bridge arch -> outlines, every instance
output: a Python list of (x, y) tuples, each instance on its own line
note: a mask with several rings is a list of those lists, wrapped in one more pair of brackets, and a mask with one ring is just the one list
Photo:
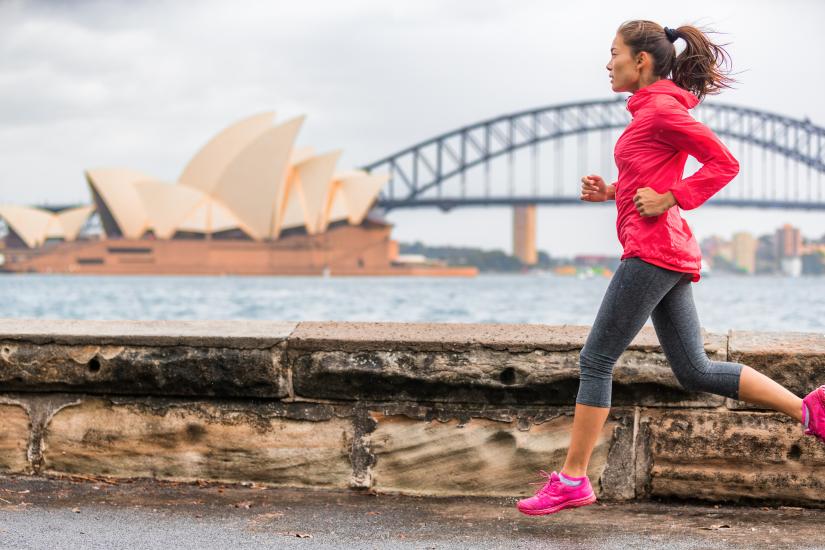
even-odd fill
[[(461, 206), (484, 205), (553, 204), (582, 204), (577, 195), (549, 194), (531, 196), (503, 195), (494, 196), (489, 193), (462, 194), (457, 197), (442, 197), (441, 189), (447, 181), (474, 168), (524, 148), (536, 147), (541, 143), (606, 130), (622, 130), (630, 120), (625, 98), (618, 98), (559, 104), (502, 115), (449, 131), (406, 148), (365, 166), (364, 170), (389, 172), (392, 177), (378, 198), (377, 206), (386, 209), (435, 206), (445, 209)], [(698, 118), (722, 137), (733, 138), (794, 161), (821, 175), (825, 173), (825, 128), (813, 124), (807, 119), (801, 120), (770, 112), (723, 103), (704, 102), (694, 110)], [(815, 193), (785, 193), (784, 198), (759, 196), (755, 193), (734, 199), (711, 198), (707, 205), (771, 208), (825, 209), (825, 193), (820, 185)]]

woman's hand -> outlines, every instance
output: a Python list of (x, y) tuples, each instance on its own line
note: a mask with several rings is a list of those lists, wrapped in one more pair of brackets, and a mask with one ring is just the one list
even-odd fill
[(651, 188), (648, 187), (638, 188), (633, 199), (636, 208), (640, 215), (644, 217), (659, 216), (677, 203), (670, 190), (661, 195)]
[(594, 202), (602, 202), (608, 200), (609, 196), (607, 186), (601, 176), (595, 175), (590, 175), (581, 177), (582, 187), (580, 199), (585, 201)]

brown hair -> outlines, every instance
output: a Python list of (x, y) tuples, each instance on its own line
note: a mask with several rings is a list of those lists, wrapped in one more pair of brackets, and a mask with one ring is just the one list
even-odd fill
[(672, 73), (672, 81), (679, 86), (691, 92), (701, 100), (707, 95), (719, 94), (723, 88), (730, 88), (736, 81), (728, 76), (731, 63), (730, 56), (724, 48), (727, 44), (718, 45), (710, 41), (706, 35), (715, 32), (708, 30), (703, 31), (694, 26), (684, 25), (674, 29), (679, 38), (684, 40), (686, 44), (685, 49), (677, 57), (675, 45), (668, 39), (663, 27), (653, 21), (643, 20), (633, 20), (622, 23), (617, 32), (629, 47), (634, 56), (643, 51), (648, 52), (653, 60), (653, 71), (655, 75), (665, 79)]

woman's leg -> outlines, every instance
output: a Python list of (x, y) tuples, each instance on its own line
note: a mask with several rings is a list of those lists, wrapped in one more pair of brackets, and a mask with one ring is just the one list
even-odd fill
[(742, 371), (739, 389), (739, 399), (746, 402), (765, 406), (785, 414), (802, 423), (802, 399), (791, 392), (786, 388), (770, 378), (746, 365)]
[(612, 393), (612, 370), (617, 360), (644, 325), (656, 305), (681, 277), (682, 273), (664, 269), (634, 257), (622, 261), (611, 280), (580, 356), (580, 382), (577, 397), (570, 444), (562, 471), (565, 476), (580, 477), (585, 475), (591, 454), (609, 412)]
[(700, 326), (692, 294), (690, 280), (686, 277), (673, 287), (653, 310), (652, 319), (661, 345), (674, 373), (682, 386), (691, 391), (703, 391), (769, 407), (783, 413), (801, 422), (801, 399), (776, 382), (748, 366), (733, 362), (711, 361), (706, 355)]
[(576, 402), (570, 443), (564, 465), (561, 470), (564, 475), (570, 477), (580, 477), (586, 475), (587, 468), (592, 451), (611, 408), (585, 405)]

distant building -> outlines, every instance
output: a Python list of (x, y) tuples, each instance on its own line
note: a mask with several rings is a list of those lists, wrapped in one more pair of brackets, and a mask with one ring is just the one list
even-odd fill
[(802, 262), (802, 275), (825, 275), (825, 251), (816, 251), (808, 254), (804, 254), (801, 258)]
[(779, 270), (776, 254), (776, 235), (772, 233), (765, 235), (761, 235), (758, 239), (756, 258), (756, 268), (755, 272), (758, 274), (774, 274)]
[(802, 269), (801, 255), (802, 241), (800, 230), (789, 224), (785, 224), (776, 231), (776, 256), (779, 262), (779, 266), (782, 273), (792, 276), (800, 276)]
[(800, 276), (802, 272), (802, 259), (800, 255), (795, 257), (786, 257), (780, 259), (780, 268), (783, 274), (794, 277)]
[(732, 249), (732, 259), (734, 264), (749, 274), (754, 274), (756, 262), (757, 240), (748, 232), (738, 232), (733, 235), (733, 240), (731, 245)]
[(802, 240), (800, 230), (789, 224), (785, 224), (776, 231), (777, 258), (800, 257), (802, 245)]
[(701, 240), (700, 247), (703, 256), (710, 260), (712, 264), (712, 258), (718, 254), (721, 248), (727, 245), (727, 241), (716, 235), (710, 236)]

